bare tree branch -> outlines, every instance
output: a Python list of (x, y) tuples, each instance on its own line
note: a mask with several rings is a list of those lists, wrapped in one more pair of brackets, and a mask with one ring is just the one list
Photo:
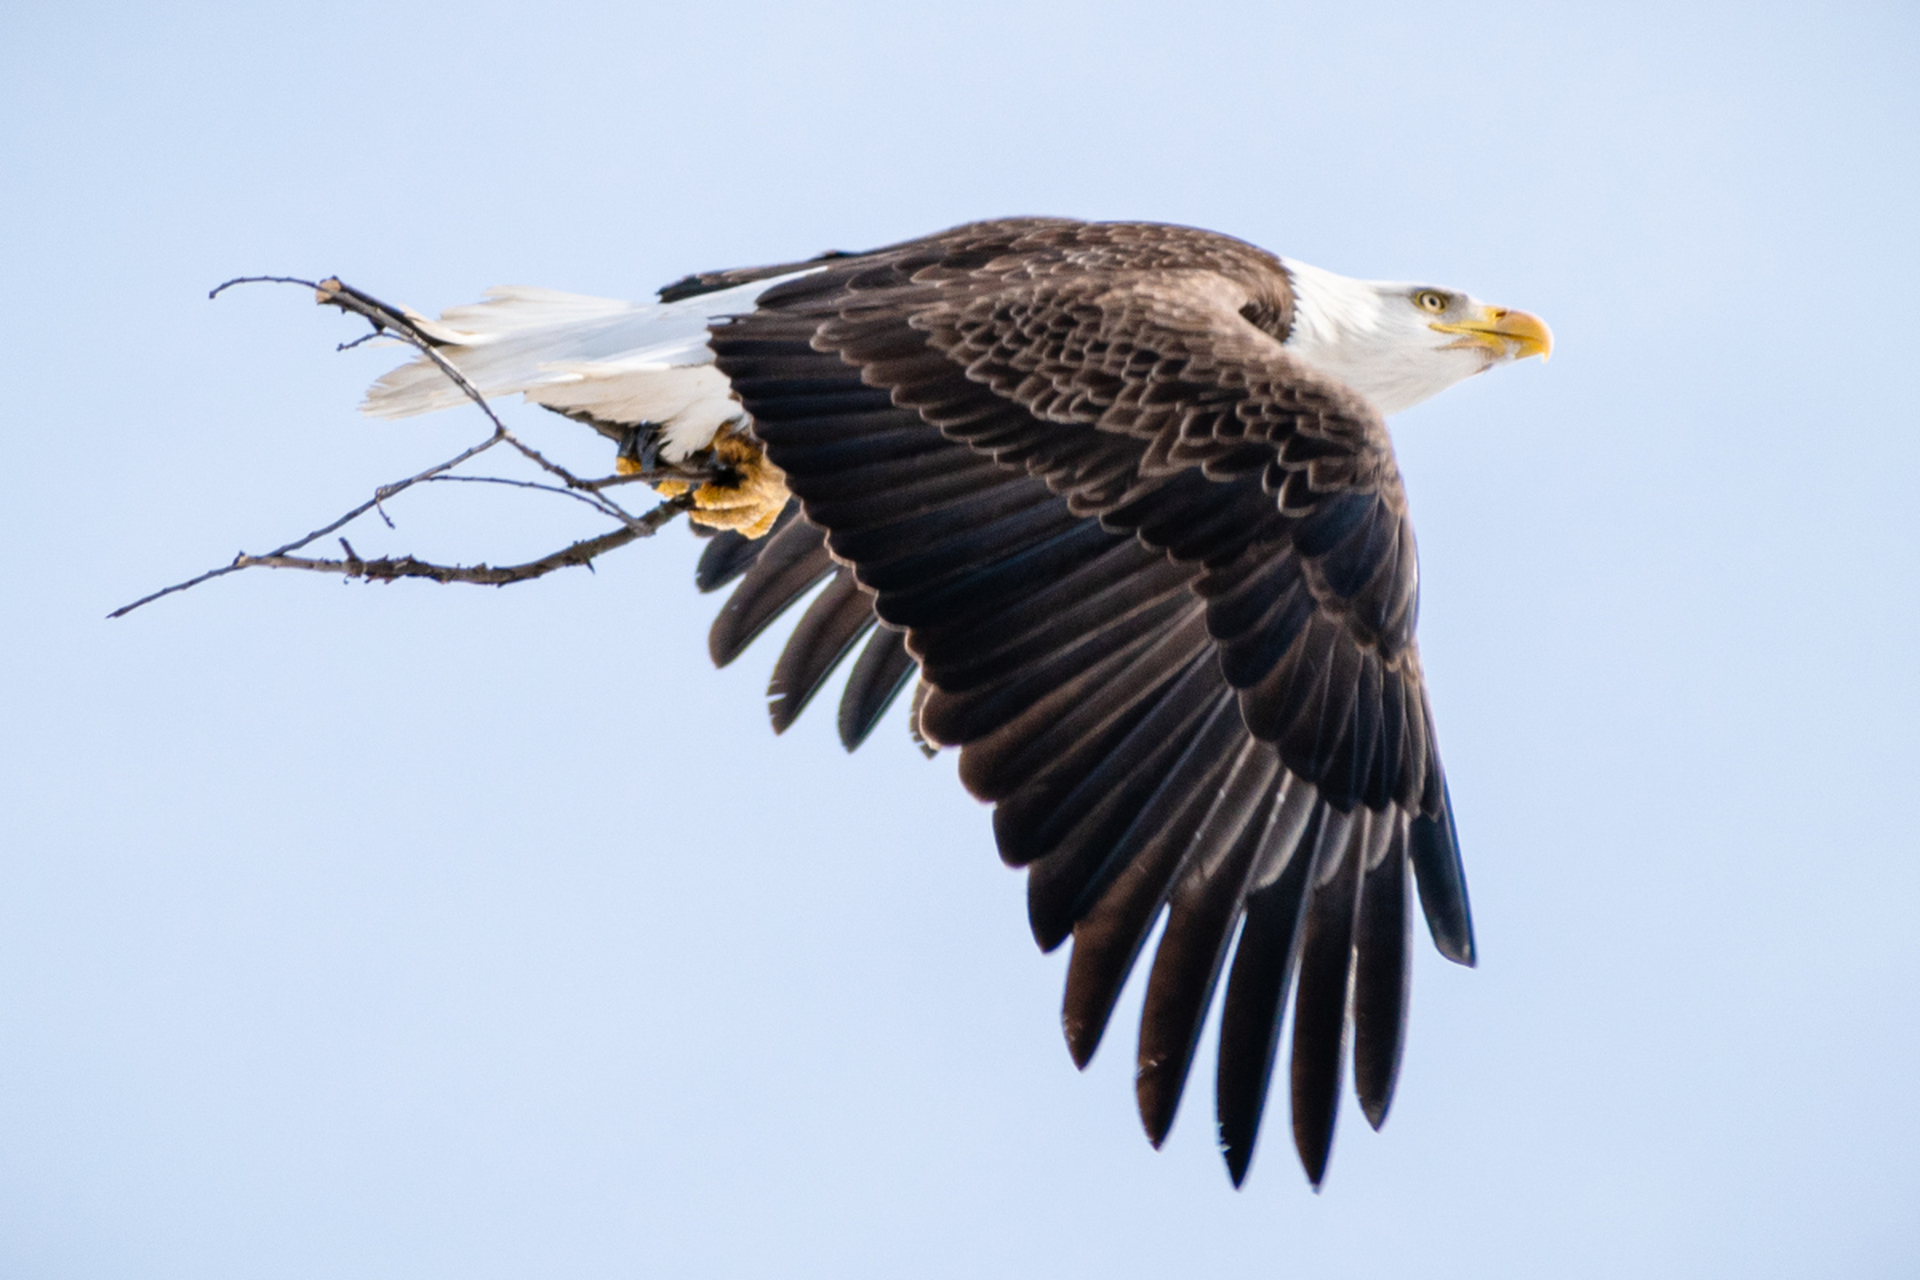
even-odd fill
[(258, 556), (240, 555), (225, 571), (254, 567), (287, 568), (330, 573), (372, 581), (393, 581), (402, 578), (423, 578), (442, 583), (458, 582), (499, 586), (537, 578), (563, 567), (588, 566), (596, 556), (656, 532), (693, 505), (685, 495), (663, 502), (630, 525), (590, 539), (582, 540), (535, 560), (512, 566), (451, 566), (424, 562), (412, 556), (363, 559), (342, 539), (347, 558), (338, 560), (320, 559), (273, 554)]
[(635, 483), (655, 484), (664, 481), (677, 480), (692, 484), (701, 484), (713, 480), (721, 473), (710, 467), (656, 463), (643, 471), (628, 472), (581, 482), (579, 487), (596, 492), (608, 488)]
[[(417, 576), (435, 581), (503, 585), (539, 577), (558, 568), (591, 564), (593, 557), (653, 533), (693, 506), (691, 497), (681, 495), (637, 516), (601, 491), (626, 483), (677, 480), (699, 485), (719, 474), (709, 467), (651, 466), (640, 472), (583, 480), (518, 438), (460, 371), (437, 350), (438, 344), (408, 313), (331, 277), (318, 281), (282, 276), (253, 276), (230, 279), (209, 292), (210, 299), (241, 283), (290, 283), (314, 289), (316, 300), (367, 320), (373, 331), (338, 348), (344, 351), (376, 337), (391, 336), (419, 350), (488, 417), (493, 434), (447, 460), (406, 479), (378, 487), (371, 498), (302, 537), (258, 556), (240, 552), (231, 563), (152, 593), (113, 611), (108, 618), (117, 618), (164, 597), (250, 567), (293, 568), (382, 582)], [(342, 537), (347, 559), (331, 560), (291, 555), (372, 511), (393, 528), (383, 504), (415, 485), (432, 481), (486, 483), (551, 492), (572, 498), (621, 523), (621, 529), (577, 542), (534, 560), (508, 567), (436, 565), (409, 556), (363, 560)], [(495, 476), (452, 476), (451, 470), (502, 443), (562, 483), (554, 485)]]

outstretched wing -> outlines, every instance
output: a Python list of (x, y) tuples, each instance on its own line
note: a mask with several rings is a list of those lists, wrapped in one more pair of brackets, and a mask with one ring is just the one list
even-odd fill
[(1441, 952), (1472, 963), (1467, 901), (1414, 640), (1418, 572), (1404, 498), (1383, 423), (1359, 396), (1297, 364), (1280, 344), (1292, 303), (1281, 265), (1239, 241), (1178, 227), (1026, 221), (975, 226), (827, 265), (765, 291), (753, 313), (713, 327), (716, 360), (803, 510), (754, 560), (736, 635), (741, 645), (792, 592), (766, 589), (777, 574), (832, 576), (780, 664), (801, 703), (876, 615), (894, 642), (870, 645), (890, 697), (918, 661), (926, 691), (917, 722), (930, 741), (959, 747), (965, 785), (992, 803), (1002, 857), (1029, 868), (1030, 923), (1043, 948), (1073, 938), (1063, 1021), (1076, 1062), (1090, 1060), (1132, 964), (1164, 908), (1168, 923), (1151, 967), (1139, 1047), (1138, 1104), (1152, 1142), (1169, 1130), (1208, 1006), (1238, 929), (1225, 1003), (1217, 1088), (1220, 1137), (1236, 1184), (1252, 1158), (1288, 988), (1296, 989), (1291, 1074), (1295, 1145), (1316, 1185), (1330, 1149), (1351, 1002), (1356, 1091), (1371, 1122), (1384, 1120), (1400, 1055), (1406, 1005), (1409, 865)]

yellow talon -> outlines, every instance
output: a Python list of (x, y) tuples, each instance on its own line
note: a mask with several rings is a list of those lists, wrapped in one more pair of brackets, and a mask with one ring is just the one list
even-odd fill
[[(738, 478), (734, 484), (705, 483), (693, 492), (694, 508), (688, 515), (693, 522), (715, 529), (735, 531), (752, 540), (767, 534), (790, 498), (782, 471), (767, 460), (759, 444), (743, 433), (730, 428), (717, 435), (711, 447), (712, 460), (729, 468)], [(674, 498), (688, 493), (688, 482), (663, 479), (652, 486), (661, 497)], [(621, 473), (631, 474), (626, 465)]]

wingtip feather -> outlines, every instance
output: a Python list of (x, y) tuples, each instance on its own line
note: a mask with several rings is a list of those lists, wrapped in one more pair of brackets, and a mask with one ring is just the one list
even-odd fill
[(1091, 1028), (1081, 1020), (1063, 1017), (1063, 1032), (1071, 1059), (1077, 1070), (1085, 1071), (1092, 1061), (1100, 1042), (1104, 1028)]
[(1436, 948), (1445, 958), (1467, 967), (1474, 967), (1477, 959), (1469, 900), (1449, 791), (1443, 776), (1440, 780), (1440, 807), (1434, 816), (1416, 816), (1410, 824), (1409, 851), (1420, 903)]

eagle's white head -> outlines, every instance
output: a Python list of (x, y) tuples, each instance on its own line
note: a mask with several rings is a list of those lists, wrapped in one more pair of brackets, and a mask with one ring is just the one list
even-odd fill
[(1302, 360), (1366, 396), (1384, 417), (1403, 410), (1495, 365), (1551, 352), (1552, 338), (1547, 324), (1530, 313), (1485, 304), (1463, 292), (1431, 285), (1353, 279), (1291, 260), (1283, 261), (1293, 286), (1295, 311), (1285, 346)]

